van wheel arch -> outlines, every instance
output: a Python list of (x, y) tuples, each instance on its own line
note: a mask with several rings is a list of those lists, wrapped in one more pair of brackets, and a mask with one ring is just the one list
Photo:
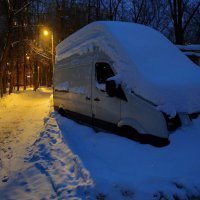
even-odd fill
[(61, 107), (60, 107), (57, 109), (59, 113), (61, 116), (65, 116), (65, 114), (66, 114), (64, 109)]

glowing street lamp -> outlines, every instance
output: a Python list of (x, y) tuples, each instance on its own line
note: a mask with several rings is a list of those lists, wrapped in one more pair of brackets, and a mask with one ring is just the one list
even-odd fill
[(44, 36), (48, 36), (49, 35), (49, 31), (48, 30), (44, 30), (43, 32)]

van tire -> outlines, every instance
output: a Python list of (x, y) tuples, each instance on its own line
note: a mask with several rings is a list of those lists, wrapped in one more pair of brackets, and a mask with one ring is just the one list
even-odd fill
[(122, 126), (124, 127), (120, 127), (119, 131), (119, 135), (123, 137), (125, 137), (135, 141), (140, 142), (141, 140), (141, 134), (138, 133), (137, 130), (136, 130), (133, 128), (129, 126)]
[(146, 135), (142, 135), (142, 138), (141, 143), (144, 144), (149, 144), (156, 147), (164, 147), (170, 144), (170, 142), (168, 138), (163, 138), (155, 136), (148, 134), (144, 134)]
[(130, 139), (140, 143), (143, 144), (149, 144), (156, 147), (162, 147), (166, 146), (170, 144), (170, 142), (168, 138), (162, 138), (148, 134), (142, 134), (138, 133), (135, 129), (129, 126), (122, 126), (119, 131), (119, 135)]
[(66, 114), (63, 108), (59, 108), (58, 111), (61, 116), (65, 116)]
[(58, 107), (54, 105), (53, 108), (54, 106), (54, 111), (58, 111)]

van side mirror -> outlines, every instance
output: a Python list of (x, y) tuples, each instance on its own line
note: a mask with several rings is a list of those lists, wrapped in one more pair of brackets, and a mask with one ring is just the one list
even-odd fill
[(109, 96), (112, 97), (116, 96), (117, 90), (116, 82), (113, 80), (108, 80), (110, 81), (106, 81), (106, 91)]

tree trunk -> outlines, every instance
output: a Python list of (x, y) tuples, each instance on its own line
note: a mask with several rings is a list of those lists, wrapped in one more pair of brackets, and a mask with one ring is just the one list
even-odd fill
[(4, 70), (6, 63), (6, 61), (7, 57), (11, 42), (12, 36), (13, 19), (13, 14), (11, 2), (8, 1), (8, 14), (9, 12), (8, 17), (8, 31), (6, 39), (6, 42), (4, 47), (3, 54), (0, 61), (0, 93), (1, 97), (3, 97), (4, 89), (3, 80)]
[(26, 55), (26, 47), (24, 42), (24, 68), (23, 66), (24, 72), (24, 90), (26, 90), (27, 80), (27, 72), (26, 74), (27, 69), (25, 68), (27, 68)]
[(20, 74), (19, 70), (20, 72), (19, 65), (19, 57), (17, 57), (16, 67), (16, 71), (17, 83), (17, 91), (19, 91), (20, 83)]
[(11, 65), (10, 70), (10, 82), (9, 89), (9, 93), (10, 95), (13, 91), (14, 83), (14, 64), (13, 60), (14, 62), (13, 58), (14, 59), (13, 55), (14, 51), (13, 53), (13, 48), (11, 48), (10, 51), (10, 61), (11, 59), (10, 67)]
[(5, 69), (6, 61), (8, 53), (10, 46), (12, 34), (12, 32), (11, 27), (8, 32), (8, 33), (5, 46), (1, 61), (0, 62), (0, 94), (2, 98), (3, 96), (4, 91), (3, 78)]
[(91, 0), (88, 0), (88, 23), (92, 22), (91, 21)]
[(7, 93), (7, 77), (6, 70), (4, 69), (2, 81), (2, 84), (3, 88), (2, 86), (3, 94), (5, 94)]
[(35, 54), (34, 59), (34, 67), (33, 80), (33, 84), (34, 90), (35, 92), (38, 88), (38, 64), (37, 57)]
[[(186, 20), (184, 17), (184, 12), (186, 12), (187, 11), (182, 9), (184, 9), (183, 6), (184, 3), (183, 0), (168, 0), (170, 8), (171, 15), (173, 22), (174, 28), (175, 40), (176, 44), (184, 44), (185, 40), (184, 36), (186, 31), (186, 29), (190, 23), (192, 19), (193, 18), (195, 13), (196, 13), (200, 6), (200, 2), (196, 4), (193, 10), (190, 14), (188, 18)], [(183, 21), (185, 21), (184, 24), (183, 26)]]

